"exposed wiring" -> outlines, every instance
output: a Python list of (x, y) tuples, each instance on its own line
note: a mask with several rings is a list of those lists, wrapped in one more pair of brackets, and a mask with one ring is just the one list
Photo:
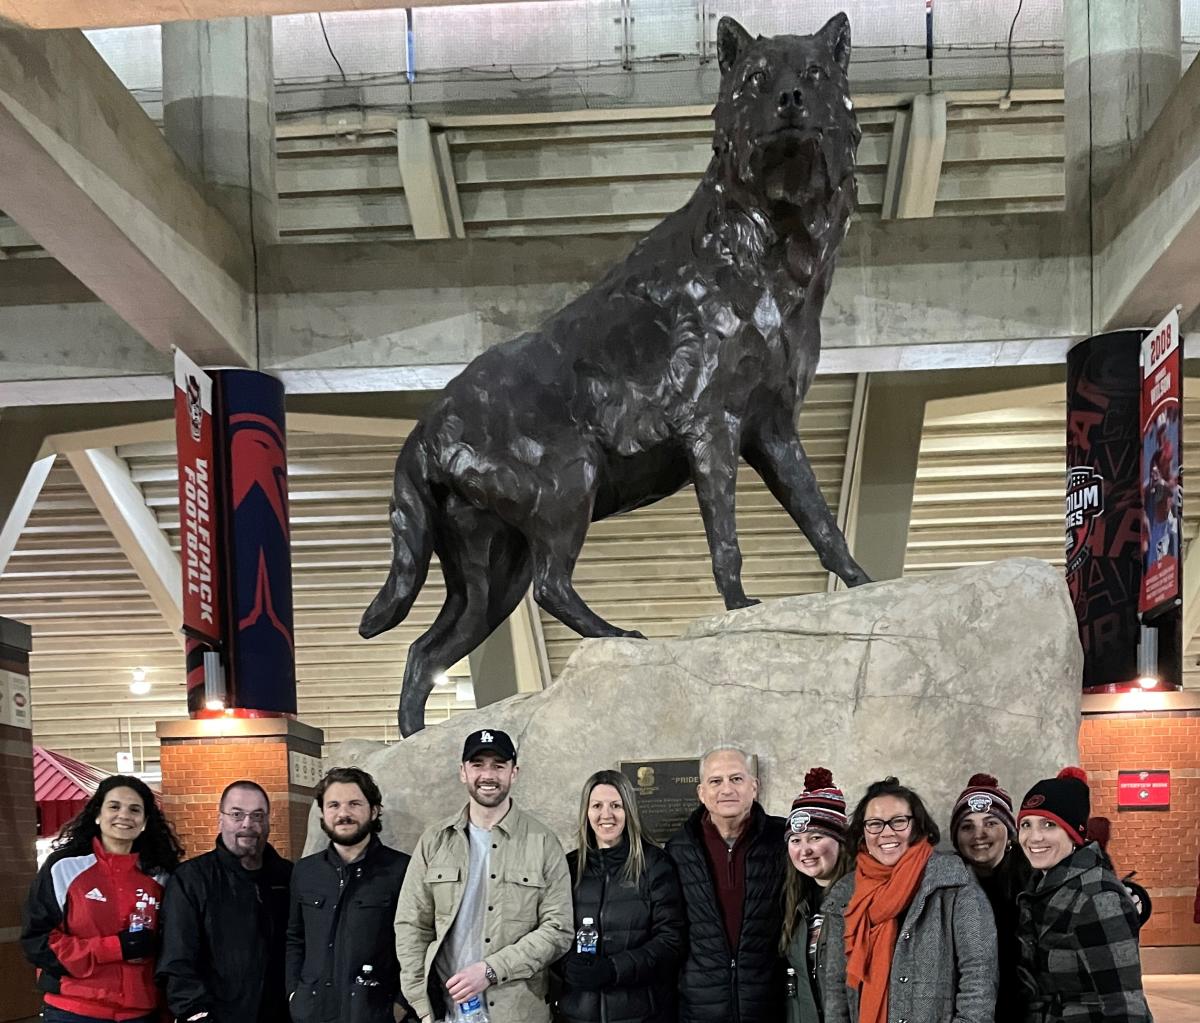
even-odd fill
[(347, 77), (343, 67), (332, 47), (323, 18), (323, 14), (319, 11), (317, 15), (324, 40), (329, 53), (336, 65), (340, 74), (343, 85), (348, 84)]
[(1015, 27), (1023, 6), (1023, 0), (1018, 0), (1017, 8), (1011, 23), (1007, 39), (1006, 53), (1008, 72), (1008, 79), (1006, 91), (1001, 100), (1001, 109), (1006, 109), (1010, 105), (1015, 76), (1014, 70), (1013, 47), (1013, 42)]

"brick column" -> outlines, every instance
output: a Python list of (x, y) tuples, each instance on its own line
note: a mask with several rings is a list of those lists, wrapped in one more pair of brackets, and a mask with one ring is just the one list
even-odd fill
[[(1186, 692), (1085, 695), (1079, 741), (1081, 764), (1089, 774), (1093, 814), (1109, 817), (1114, 825), (1108, 851), (1121, 875), (1136, 869), (1138, 881), (1150, 892), (1154, 912), (1140, 934), (1144, 972), (1176, 973), (1200, 970), (1200, 925), (1192, 921), (1197, 884), (1197, 820), (1200, 816), (1200, 692)], [(1117, 779), (1119, 770), (1166, 769), (1171, 774), (1171, 806), (1167, 811), (1117, 809)]]
[(0, 859), (5, 865), (0, 886), (0, 992), (0, 1021), (20, 1020), (38, 1013), (40, 1001), (34, 986), (34, 972), (23, 957), (18, 942), (23, 902), (36, 871), (36, 809), (33, 786), (31, 712), (29, 700), (29, 653), (31, 646), (31, 631), (27, 625), (0, 617), (0, 805), (5, 810), (0, 816)]
[(209, 851), (216, 838), (219, 795), (228, 783), (242, 778), (255, 781), (266, 790), (271, 802), (272, 830), (270, 840), (280, 854), (295, 861), (302, 854), (315, 785), (321, 777), (322, 730), (285, 718), (225, 718), (159, 722), (156, 729), (160, 742), (164, 810), (173, 823), (189, 857)]

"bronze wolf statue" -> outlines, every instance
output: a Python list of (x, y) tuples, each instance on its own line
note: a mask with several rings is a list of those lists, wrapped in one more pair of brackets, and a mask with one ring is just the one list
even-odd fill
[(539, 606), (585, 637), (638, 637), (593, 613), (572, 585), (572, 573), (591, 521), (648, 505), (693, 482), (709, 545), (715, 581), (728, 609), (747, 606), (735, 520), (735, 484), (740, 456), (755, 469), (808, 538), (824, 566), (852, 586), (869, 581), (848, 550), (796, 434), (796, 416), (815, 374), (820, 350), (820, 320), (837, 253), (856, 205), (855, 154), (861, 135), (849, 93), (850, 25), (841, 13), (812, 36), (753, 37), (728, 17), (718, 25), (720, 84), (711, 163), (692, 198), (637, 243), (627, 260), (534, 331), (487, 350), (446, 386), (408, 437), (398, 457), (390, 516), (394, 550), (389, 576), (361, 620), (360, 634), (367, 639), (394, 627), (408, 615), (436, 551), (445, 580), (447, 598), (433, 625), (410, 647), (399, 707), (399, 728), (405, 736), (423, 728), (425, 704), (437, 674), (473, 650), (509, 615), (530, 585)]

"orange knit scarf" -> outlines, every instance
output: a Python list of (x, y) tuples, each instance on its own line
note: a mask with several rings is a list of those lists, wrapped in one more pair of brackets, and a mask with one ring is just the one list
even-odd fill
[(891, 964), (903, 914), (911, 903), (934, 848), (926, 841), (919, 840), (906, 850), (901, 859), (893, 866), (882, 865), (863, 850), (857, 854), (854, 892), (845, 911), (845, 949), (847, 956), (847, 985), (859, 991), (859, 1023), (887, 1023), (888, 991)]

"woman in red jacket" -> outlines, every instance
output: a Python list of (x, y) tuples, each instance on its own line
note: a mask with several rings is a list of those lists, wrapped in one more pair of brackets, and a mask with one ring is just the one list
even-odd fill
[(136, 777), (117, 775), (104, 780), (82, 812), (64, 827), (54, 849), (31, 886), (23, 917), (21, 941), (26, 958), (38, 969), (38, 986), (44, 993), (44, 1023), (92, 1023), (99, 1020), (150, 1023), (159, 1019), (162, 1001), (154, 980), (157, 915), (167, 875), (176, 868), (184, 852), (146, 784)]

